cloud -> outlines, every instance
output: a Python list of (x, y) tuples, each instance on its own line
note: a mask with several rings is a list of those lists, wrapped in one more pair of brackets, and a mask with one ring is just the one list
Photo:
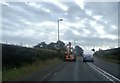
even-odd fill
[(54, 22), (52, 22), (48, 21), (47, 23), (47, 21), (45, 22), (36, 23), (35, 25), (39, 27), (44, 27), (51, 28), (49, 27), (54, 28), (56, 26)]
[(116, 30), (118, 28), (114, 25), (112, 25), (111, 28)]
[(92, 11), (87, 9), (85, 11), (87, 15), (91, 16), (92, 15)]
[(7, 6), (11, 6), (7, 3), (2, 1), (0, 3)]
[(77, 5), (83, 10), (84, 8), (84, 0), (74, 0)]
[(105, 34), (106, 32), (104, 30), (104, 26), (103, 26), (99, 24), (95, 22), (97, 21), (90, 21), (90, 25), (100, 34)]
[(101, 17), (103, 16), (94, 16), (92, 17), (96, 20), (101, 20)]
[(74, 30), (72, 31), (74, 35), (80, 35), (80, 33), (78, 31)]
[(59, 22), (60, 40), (65, 41), (63, 42), (68, 43), (70, 41), (72, 42), (72, 46), (74, 42), (73, 41), (75, 40), (77, 45), (79, 45), (84, 48), (85, 48), (86, 52), (91, 52), (91, 50), (90, 49), (94, 47), (99, 48), (99, 47), (104, 48), (114, 47), (118, 45), (117, 39), (118, 41), (117, 35), (118, 31), (118, 13), (117, 8), (118, 10), (118, 4), (115, 2), (110, 2), (112, 3), (107, 2), (101, 3), (103, 2), (80, 2), (77, 0), (73, 1), (75, 2), (60, 2), (56, 1), (42, 2), (31, 2), (27, 3), (23, 2), (2, 2), (2, 38), (3, 36), (2, 42), (8, 42), (19, 43), (21, 42), (27, 45), (27, 44), (32, 46), (38, 43), (39, 42), (45, 41), (46, 43), (55, 42), (57, 41), (58, 27), (58, 25), (57, 20), (61, 18), (64, 20)]
[(104, 36), (102, 35), (101, 34), (100, 38), (103, 38), (106, 39), (104, 38), (108, 39), (117, 40), (118, 38), (118, 36), (109, 34), (105, 35)]
[(26, 2), (24, 3), (28, 5), (36, 8), (40, 8), (41, 6), (41, 5), (34, 2), (30, 3), (32, 2)]
[(68, 9), (68, 7), (60, 2), (55, 1), (51, 1), (51, 3), (52, 3), (60, 8), (64, 11), (67, 11)]

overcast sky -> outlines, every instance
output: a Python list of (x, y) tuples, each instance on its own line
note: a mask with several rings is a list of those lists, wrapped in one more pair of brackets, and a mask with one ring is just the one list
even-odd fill
[(58, 0), (53, 0), (50, 2), (45, 2), (45, 0), (42, 2), (2, 2), (2, 42), (5, 42), (17, 44), (22, 43), (26, 45), (30, 45), (33, 46), (40, 42), (44, 41), (48, 44), (51, 42), (56, 42), (58, 37), (57, 30), (58, 32), (57, 20), (61, 19), (62, 17), (63, 21), (60, 21), (59, 25), (60, 31), (60, 40), (62, 41), (66, 44), (70, 41), (74, 46), (74, 42), (75, 40), (75, 45), (78, 45), (82, 47), (85, 51), (91, 53), (91, 49), (94, 47), (97, 49), (101, 48), (104, 49), (113, 48), (118, 46), (118, 3), (116, 2), (81, 2), (77, 0), (73, 0), (72, 2), (58, 2)]

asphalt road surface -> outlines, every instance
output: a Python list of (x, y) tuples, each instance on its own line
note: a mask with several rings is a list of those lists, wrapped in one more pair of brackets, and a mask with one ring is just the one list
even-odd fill
[[(82, 58), (80, 57), (78, 57), (76, 61), (77, 62), (63, 62), (63, 63), (51, 66), (49, 68), (43, 69), (44, 70), (38, 72), (37, 70), (35, 73), (34, 73), (25, 77), (19, 80), (28, 81), (110, 81), (114, 83), (119, 82), (120, 82), (120, 80), (118, 74), (118, 66), (113, 64), (108, 63), (103, 61), (104, 62), (100, 62), (100, 60), (96, 59), (95, 58), (95, 62), (82, 62)], [(113, 67), (115, 68), (112, 68)]]

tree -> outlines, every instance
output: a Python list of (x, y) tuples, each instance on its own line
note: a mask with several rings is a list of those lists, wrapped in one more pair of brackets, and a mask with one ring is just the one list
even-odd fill
[(61, 41), (57, 41), (57, 43), (52, 42), (49, 44), (48, 45), (44, 42), (38, 43), (38, 44), (33, 47), (35, 48), (41, 48), (54, 49), (60, 48), (61, 49), (65, 47), (65, 43)]
[(61, 41), (57, 41), (57, 47), (60, 48), (64, 48), (65, 47), (65, 43)]
[(46, 46), (50, 49), (55, 49), (55, 47), (56, 43), (52, 42)]
[(38, 44), (33, 47), (35, 48), (47, 48), (47, 44), (44, 42), (40, 42), (42, 43), (38, 43)]
[(76, 51), (77, 55), (83, 56), (81, 55), (85, 52), (84, 51), (81, 47), (77, 46), (75, 46)]

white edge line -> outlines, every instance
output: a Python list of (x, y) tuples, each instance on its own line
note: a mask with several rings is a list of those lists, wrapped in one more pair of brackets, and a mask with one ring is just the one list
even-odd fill
[(46, 77), (50, 75), (50, 73), (49, 73), (43, 77), (40, 81), (44, 80)]
[(88, 65), (89, 65), (101, 74), (111, 81), (115, 83), (115, 82), (103, 73), (101, 72), (90, 64), (89, 62)]
[[(49, 73), (43, 77), (40, 81), (44, 80), (45, 78), (51, 74), (52, 73)], [(53, 76), (57, 75), (56, 74), (55, 72)]]
[(55, 76), (57, 74), (55, 73), (53, 76)]
[(120, 79), (119, 79), (114, 76), (103, 70), (91, 63), (91, 65), (95, 66), (97, 68), (106, 74), (110, 76), (118, 81), (120, 81)]

